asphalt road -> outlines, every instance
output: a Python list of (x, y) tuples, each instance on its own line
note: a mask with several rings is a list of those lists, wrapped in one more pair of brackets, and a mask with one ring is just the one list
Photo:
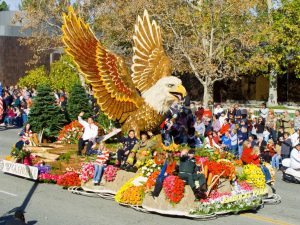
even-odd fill
[[(73, 194), (55, 185), (35, 183), (32, 181), (2, 173), (0, 171), (0, 224), (4, 224), (10, 219), (16, 208), (21, 206), (25, 208), (25, 217), (28, 224), (53, 225), (80, 225), (84, 224), (95, 225), (128, 225), (162, 225), (166, 224), (175, 225), (192, 225), (196, 224), (207, 225), (222, 225), (226, 224), (231, 225), (251, 225), (280, 224), (284, 225), (293, 224), (300, 224), (300, 209), (299, 205), (300, 199), (299, 185), (286, 183), (281, 180), (281, 172), (277, 176), (276, 189), (278, 194), (282, 196), (282, 203), (278, 205), (267, 205), (256, 213), (246, 213), (238, 215), (232, 215), (220, 217), (216, 219), (207, 221), (198, 221), (182, 218), (176, 218), (138, 212), (132, 209), (121, 206), (115, 202), (98, 198), (87, 197)], [(12, 130), (0, 130), (0, 157), (9, 154), (10, 147), (17, 141), (17, 134), (19, 130), (10, 129)]]

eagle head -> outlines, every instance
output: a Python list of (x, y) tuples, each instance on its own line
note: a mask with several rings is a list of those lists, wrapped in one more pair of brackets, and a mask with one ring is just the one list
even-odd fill
[(143, 93), (142, 94), (143, 99), (144, 97), (145, 102), (153, 108), (160, 113), (166, 113), (174, 102), (178, 102), (182, 100), (186, 95), (186, 90), (183, 86), (181, 80), (176, 77), (172, 76), (167, 76), (169, 77), (164, 77), (158, 80), (155, 85), (154, 85)]

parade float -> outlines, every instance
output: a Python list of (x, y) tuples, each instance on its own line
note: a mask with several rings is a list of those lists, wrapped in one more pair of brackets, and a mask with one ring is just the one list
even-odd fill
[[(272, 192), (271, 186), (266, 184), (264, 176), (259, 167), (252, 165), (243, 165), (240, 160), (235, 160), (234, 156), (228, 152), (216, 149), (208, 149), (202, 148), (196, 149), (195, 157), (196, 163), (204, 177), (207, 185), (207, 190), (204, 198), (196, 199), (191, 187), (178, 176), (177, 168), (181, 151), (188, 147), (173, 143), (169, 146), (164, 146), (158, 134), (152, 138), (155, 143), (150, 152), (145, 153), (151, 155), (136, 172), (129, 172), (114, 166), (115, 152), (120, 147), (117, 143), (106, 147), (111, 148), (111, 156), (101, 180), (101, 184), (96, 186), (92, 182), (95, 156), (83, 157), (76, 157), (76, 142), (82, 131), (80, 125), (75, 121), (63, 128), (59, 137), (59, 146), (44, 146), (45, 154), (52, 154), (51, 161), (39, 160), (46, 156), (40, 154), (36, 160), (29, 164), (35, 164), (31, 169), (38, 172), (38, 181), (48, 183), (54, 183), (63, 187), (75, 194), (98, 197), (114, 200), (121, 205), (131, 207), (142, 212), (151, 212), (165, 215), (180, 216), (197, 219), (214, 218), (218, 215), (260, 209), (264, 203), (280, 203), (280, 197)], [(72, 57), (78, 68), (92, 87), (96, 99), (101, 109), (110, 119), (118, 121), (122, 126), (123, 134), (133, 128), (139, 137), (140, 131), (152, 131), (154, 135), (171, 105), (179, 101), (186, 95), (186, 91), (182, 84), (180, 79), (170, 76), (171, 72), (170, 60), (164, 52), (160, 28), (155, 21), (150, 22), (149, 14), (145, 11), (143, 17), (138, 17), (133, 40), (134, 40), (132, 74), (130, 75), (122, 58), (106, 49), (95, 36), (91, 29), (82, 19), (78, 18), (71, 7), (68, 14), (64, 15), (63, 34), (63, 41), (66, 46), (66, 52)], [(165, 159), (163, 157), (166, 151), (171, 152), (174, 159), (172, 165), (167, 167), (169, 176), (164, 179), (161, 193), (157, 198), (151, 195)], [(30, 153), (25, 152), (20, 156), (14, 155), (14, 159), (7, 159), (6, 163), (17, 158), (23, 162), (25, 157), (30, 158)], [(274, 172), (270, 166), (274, 182)], [(36, 157), (33, 147), (31, 153)], [(60, 163), (59, 169), (56, 163)]]

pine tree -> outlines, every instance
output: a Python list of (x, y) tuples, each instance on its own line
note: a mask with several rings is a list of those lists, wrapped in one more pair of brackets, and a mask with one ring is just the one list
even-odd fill
[(44, 85), (40, 85), (37, 89), (37, 96), (34, 98), (33, 105), (30, 109), (29, 118), (28, 122), (29, 122), (33, 131), (38, 133), (44, 130), (43, 135), (45, 137), (52, 138), (58, 135), (58, 133), (67, 122), (64, 115), (59, 106), (56, 105), (55, 98), (50, 87)]
[(75, 84), (72, 88), (68, 99), (67, 110), (69, 117), (70, 120), (77, 120), (77, 118), (80, 112), (85, 112), (84, 119), (85, 119), (93, 115), (93, 112), (91, 104), (90, 104), (88, 96), (85, 91), (83, 87), (79, 84)]

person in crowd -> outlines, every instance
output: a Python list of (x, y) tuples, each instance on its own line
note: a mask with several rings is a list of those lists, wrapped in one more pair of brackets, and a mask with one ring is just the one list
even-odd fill
[(228, 119), (225, 115), (225, 112), (222, 112), (218, 119), (220, 123), (220, 127), (222, 127), (224, 123), (224, 122), (226, 118), (228, 123)]
[(198, 119), (198, 117), (194, 126), (197, 133), (202, 137), (204, 137), (205, 131), (205, 126), (203, 121)]
[(98, 128), (95, 124), (92, 118), (88, 118), (88, 120), (87, 122), (82, 119), (82, 117), (84, 114), (84, 112), (81, 112), (78, 117), (78, 121), (84, 128), (84, 132), (82, 136), (82, 137), (79, 138), (78, 145), (78, 150), (77, 154), (80, 155), (82, 155), (82, 151), (84, 147), (85, 143), (89, 143), (87, 145), (87, 151), (90, 150), (93, 145), (98, 134)]
[(297, 144), (296, 145), (291, 152), (290, 161), (291, 159), (290, 167), (295, 170), (300, 171), (300, 142)]
[(255, 138), (257, 138), (257, 119), (256, 117), (252, 119), (251, 124), (252, 125), (248, 126), (248, 131), (250, 132), (250, 136), (251, 135)]
[(2, 123), (4, 118), (4, 112), (3, 99), (1, 95), (0, 96), (0, 126), (4, 126), (6, 124)]
[(240, 127), (239, 127), (237, 132), (238, 144), (238, 155), (240, 159), (243, 151), (243, 142), (247, 140), (248, 139), (247, 134), (247, 130), (244, 129), (246, 128)]
[(270, 110), (268, 116), (266, 120), (266, 124), (265, 124), (268, 129), (268, 130), (270, 133), (271, 138), (272, 138), (274, 143), (276, 143), (277, 138), (276, 131), (276, 127), (277, 119), (275, 115), (274, 116), (274, 111), (272, 110)]
[(287, 110), (285, 110), (280, 118), (283, 128), (284, 126), (284, 131), (287, 132), (289, 132), (290, 134), (291, 130), (291, 123), (292, 121), (290, 116)]
[(214, 113), (212, 114), (219, 116), (220, 116), (223, 111), (224, 113), (224, 109), (221, 107), (220, 103), (219, 105), (218, 103), (214, 109)]
[(235, 117), (235, 108), (234, 107), (230, 107), (228, 110), (227, 115), (228, 120), (233, 119), (234, 121)]
[(285, 132), (283, 137), (283, 141), (281, 145), (281, 156), (282, 160), (286, 158), (289, 158), (290, 157), (290, 153), (292, 148), (292, 142), (290, 138), (289, 140), (289, 133)]
[[(202, 197), (206, 191), (207, 188), (206, 185), (205, 177), (203, 173), (205, 171), (200, 171), (200, 169), (196, 166), (196, 162), (194, 156), (196, 151), (192, 150), (188, 150), (186, 149), (181, 152), (180, 158), (179, 171), (178, 176), (183, 180), (187, 182), (190, 186), (194, 193), (196, 198), (198, 199)], [(197, 190), (196, 186), (195, 181), (199, 181), (199, 187)]]
[(289, 136), (290, 141), (291, 139), (292, 145), (293, 146), (294, 146), (298, 143), (300, 142), (300, 130), (297, 130), (297, 131), (293, 133), (293, 134)]
[(173, 156), (172, 152), (166, 152), (165, 159), (163, 166), (156, 180), (155, 186), (153, 192), (152, 190), (151, 194), (154, 198), (159, 196), (160, 193), (163, 187), (163, 182), (165, 178), (173, 173), (175, 169), (176, 165), (176, 160), (175, 162)]
[(106, 164), (109, 159), (110, 152), (109, 149), (105, 148), (104, 143), (101, 142), (99, 145), (99, 149), (98, 150), (96, 159), (94, 163), (94, 172), (93, 181), (95, 186), (100, 185), (102, 176), (104, 172), (105, 168), (107, 164)]
[(221, 127), (220, 131), (219, 131), (221, 136), (222, 136), (227, 132), (228, 132), (230, 128), (230, 123), (229, 125), (228, 120), (226, 117), (223, 124)]
[(211, 131), (207, 133), (207, 137), (205, 139), (205, 148), (213, 149), (214, 148), (220, 149), (220, 146), (215, 142)]
[(129, 171), (136, 172), (138, 168), (139, 168), (145, 164), (147, 160), (151, 158), (152, 157), (153, 149), (152, 149), (155, 144), (155, 142), (149, 139), (149, 135), (145, 132), (141, 132), (140, 135), (140, 141), (137, 142), (134, 146), (129, 154), (126, 162), (125, 169)]
[(269, 109), (267, 107), (266, 109), (266, 104), (264, 103), (262, 103), (259, 111), (260, 115), (259, 115), (262, 119), (265, 124), (265, 122), (268, 116)]
[(263, 137), (263, 133), (265, 128), (265, 124), (264, 119), (263, 117), (259, 117), (258, 120), (256, 127), (256, 134), (258, 138), (260, 136)]
[(231, 137), (229, 131), (226, 131), (224, 135), (223, 134), (221, 141), (222, 139), (222, 147), (225, 151), (229, 151), (231, 148)]
[(251, 134), (248, 138), (249, 143), (251, 144), (251, 148), (252, 148), (256, 145), (256, 141), (254, 140), (254, 136), (252, 135)]
[(294, 130), (297, 131), (300, 129), (300, 110), (296, 110), (295, 113), (293, 124), (294, 124)]
[(258, 146), (260, 150), (260, 153), (263, 159), (266, 160), (267, 160), (266, 151), (267, 153), (267, 143), (263, 138), (262, 136), (258, 136), (257, 142), (256, 146)]
[(264, 151), (261, 155), (265, 162), (266, 162), (270, 163), (272, 158), (275, 154), (276, 153), (275, 150), (275, 145), (273, 141), (273, 139), (269, 139), (267, 143), (266, 147)]
[(235, 120), (238, 124), (242, 118), (242, 110), (240, 108), (239, 104), (235, 104)]
[(201, 106), (200, 108), (199, 106), (195, 113), (196, 119), (201, 121), (204, 113), (204, 108)]
[(215, 131), (212, 132), (213, 136), (214, 137), (212, 137), (214, 141), (218, 146), (220, 142), (220, 138), (217, 132)]
[(281, 156), (281, 146), (278, 144), (276, 144), (275, 147), (275, 153), (272, 157), (271, 162), (271, 164), (273, 168), (279, 170), (280, 166)]
[(284, 128), (281, 126), (280, 126), (277, 133), (277, 143), (281, 145), (281, 144), (284, 140)]
[(202, 143), (201, 142), (200, 138), (196, 136), (195, 128), (194, 127), (190, 127), (188, 130), (187, 137), (187, 143), (190, 148), (193, 148), (200, 147)]
[(238, 157), (239, 153), (238, 155), (238, 141), (237, 130), (235, 129), (234, 128), (231, 132), (230, 139), (231, 143), (230, 147), (231, 153), (237, 157)]
[(4, 119), (4, 124), (9, 127), (13, 126), (13, 120), (15, 119), (15, 115), (16, 116), (12, 106), (10, 105), (8, 105), (5, 114), (6, 115)]
[(268, 142), (268, 141), (270, 137), (270, 133), (267, 127), (265, 127), (263, 133), (263, 137), (264, 141)]
[(218, 115), (214, 115), (213, 117), (213, 121), (212, 126), (213, 131), (218, 132), (219, 132), (221, 128), (221, 124), (218, 118)]

